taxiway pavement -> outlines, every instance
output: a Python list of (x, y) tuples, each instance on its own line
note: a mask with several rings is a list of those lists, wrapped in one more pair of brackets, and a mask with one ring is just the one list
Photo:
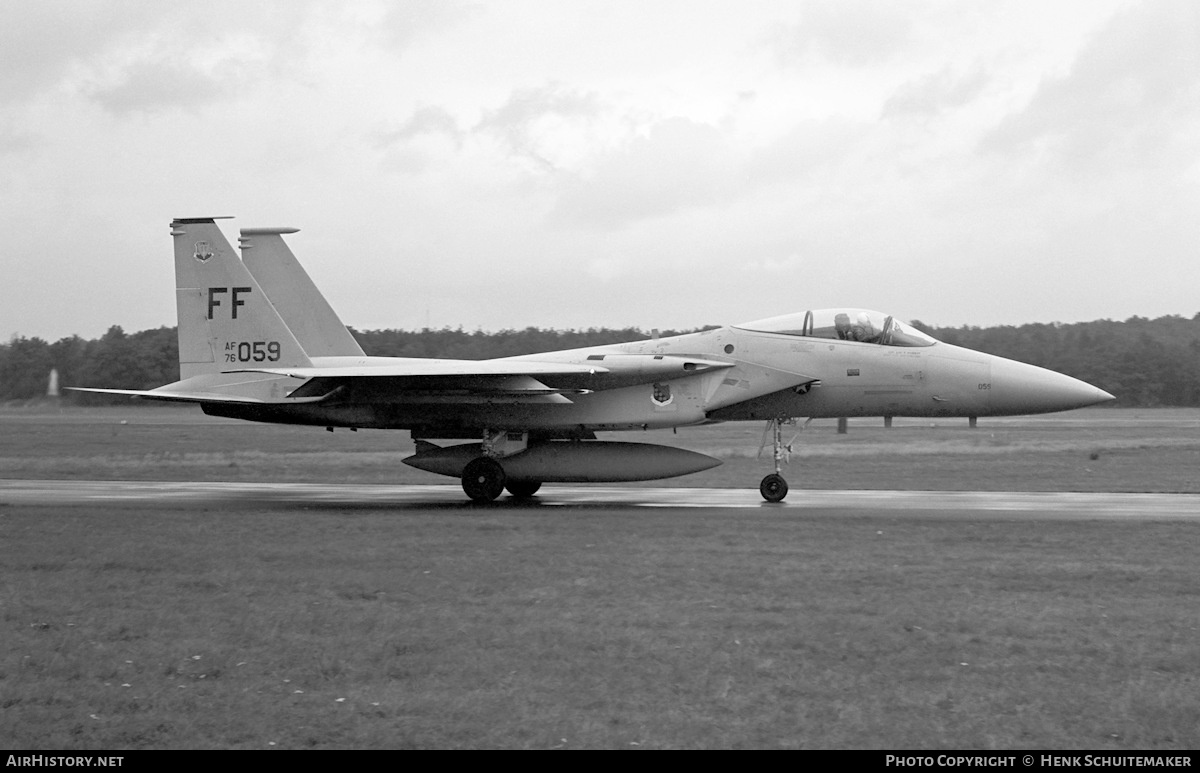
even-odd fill
[(1200, 519), (1200, 494), (853, 490), (793, 489), (784, 503), (764, 503), (755, 489), (738, 489), (547, 485), (531, 500), (518, 500), (505, 496), (485, 506), (469, 502), (458, 485), (388, 485), (215, 482), (0, 480), (0, 506), (73, 506), (102, 505), (155, 506), (184, 509), (217, 505), (227, 509), (258, 507), (390, 507), (400, 510), (440, 509), (472, 507), (525, 507), (632, 509), (638, 508), (773, 509), (800, 516), (807, 512), (849, 511), (881, 514), (995, 517), (1002, 516), (1066, 519)]

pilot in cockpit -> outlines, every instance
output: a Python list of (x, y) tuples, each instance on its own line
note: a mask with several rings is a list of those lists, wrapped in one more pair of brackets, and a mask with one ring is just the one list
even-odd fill
[(836, 313), (834, 320), (835, 329), (838, 339), (845, 340), (855, 340), (853, 334), (849, 317), (847, 313)]
[(871, 322), (867, 313), (863, 312), (857, 315), (855, 324), (853, 326), (851, 332), (853, 340), (865, 342), (873, 342), (877, 340), (878, 334)]

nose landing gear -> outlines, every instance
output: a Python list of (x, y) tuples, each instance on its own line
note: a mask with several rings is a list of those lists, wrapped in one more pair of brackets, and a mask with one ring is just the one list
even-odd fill
[[(760, 483), (759, 490), (765, 501), (774, 503), (781, 502), (788, 494), (789, 486), (781, 474), (781, 465), (789, 460), (795, 436), (785, 445), (782, 440), (782, 428), (784, 424), (794, 425), (797, 421), (793, 418), (776, 418), (768, 422), (760, 449), (760, 456), (766, 441), (766, 433), (771, 432), (773, 436), (773, 450), (774, 472), (764, 477)], [(805, 423), (804, 428), (813, 419), (809, 418)]]

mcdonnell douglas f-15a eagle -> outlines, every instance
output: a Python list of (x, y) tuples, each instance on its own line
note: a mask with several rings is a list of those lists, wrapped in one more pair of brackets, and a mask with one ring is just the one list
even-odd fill
[[(784, 449), (780, 426), (797, 418), (983, 416), (1028, 414), (1068, 410), (1112, 400), (1113, 395), (1081, 381), (1049, 370), (943, 343), (886, 314), (856, 308), (812, 310), (673, 337), (481, 361), (366, 356), (281, 238), (297, 228), (242, 229), (239, 258), (211, 217), (173, 220), (180, 380), (152, 390), (85, 389), (162, 400), (198, 403), (206, 414), (263, 422), (357, 428), (409, 429), (417, 452), (403, 461), (416, 468), (459, 478), (470, 499), (490, 502), (506, 489), (515, 497), (530, 497), (546, 482), (610, 482), (669, 478), (717, 466), (719, 459), (662, 445), (596, 440), (596, 431), (657, 429), (729, 421), (766, 421), (774, 431), (775, 471), (762, 480), (759, 491), (767, 501), (782, 501), (789, 487), (779, 472)], [(463, 439), (479, 441), (438, 447), (432, 441)]]

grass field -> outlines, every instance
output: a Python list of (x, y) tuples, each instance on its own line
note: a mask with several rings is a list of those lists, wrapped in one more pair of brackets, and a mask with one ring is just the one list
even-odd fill
[[(881, 420), (851, 420), (849, 434), (839, 435), (832, 419), (786, 429), (785, 440), (795, 439), (795, 453), (784, 473), (793, 488), (850, 489), (1200, 492), (1200, 409), (1125, 410), (1095, 409), (1038, 417), (982, 419), (974, 430), (963, 420), (896, 419), (893, 429), (884, 429)], [(207, 417), (194, 407), (136, 407), (130, 408), (0, 410), (0, 477), (46, 479), (292, 481), (386, 483), (453, 483), (451, 479), (416, 470), (399, 462), (414, 449), (406, 431), (371, 430), (326, 432), (323, 428), (259, 424)], [(680, 485), (754, 488), (771, 466), (769, 446), (758, 459), (764, 429), (759, 423), (729, 424), (638, 433), (606, 433), (609, 439), (674, 445), (716, 456), (725, 462), (721, 467), (676, 479)], [(660, 480), (641, 485), (661, 486)]]
[[(724, 511), (490, 508), (431, 513), (378, 506), (224, 509), (202, 505), (30, 507), (0, 504), (0, 746), (44, 749), (528, 747), (539, 748), (896, 748), (1193, 749), (1200, 745), (1200, 592), (1195, 559), (1200, 522), (1068, 521), (754, 509)], [(1197, 491), (1200, 411), (1086, 411), (1038, 419), (941, 424), (852, 422), (847, 436), (814, 422), (788, 472), (794, 488)], [(342, 432), (236, 424), (182, 410), (108, 410), (82, 412), (0, 411), (0, 475), (11, 478), (61, 478), (451, 482), (397, 464), (408, 433)], [(644, 437), (721, 455), (728, 464), (680, 484), (754, 486), (768, 464), (754, 459), (762, 428), (732, 425)]]

